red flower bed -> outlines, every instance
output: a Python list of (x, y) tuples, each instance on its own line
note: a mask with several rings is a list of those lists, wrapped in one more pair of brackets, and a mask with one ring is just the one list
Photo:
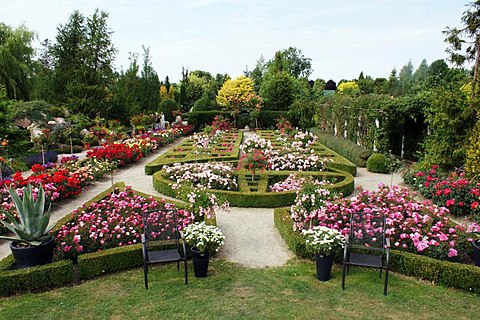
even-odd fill
[(112, 161), (117, 161), (118, 166), (123, 166), (130, 163), (140, 160), (143, 156), (143, 155), (138, 145), (129, 146), (123, 143), (108, 143), (100, 147), (91, 150), (87, 152), (87, 157), (90, 158), (104, 159)]
[(448, 174), (439, 171), (437, 166), (433, 166), (429, 170), (411, 171), (404, 175), (405, 182), (418, 190), (421, 194), (430, 199), (435, 203), (439, 205), (444, 206), (449, 209), (450, 213), (457, 216), (471, 216), (475, 221), (480, 221), (480, 184), (477, 184), (465, 178), (464, 173), (459, 173), (453, 172)]

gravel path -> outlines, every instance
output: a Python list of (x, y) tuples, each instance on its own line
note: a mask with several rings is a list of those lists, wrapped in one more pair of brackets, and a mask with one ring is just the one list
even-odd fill
[[(220, 258), (252, 268), (274, 267), (284, 265), (293, 255), (289, 250), (274, 225), (273, 214), (273, 209), (259, 208), (248, 208), (232, 207), (229, 212), (221, 211), (217, 214), (217, 223), (226, 236), (225, 244), (217, 255)], [(122, 181), (131, 186), (136, 190), (155, 195), (160, 195), (153, 187), (152, 176), (145, 175), (144, 170), (145, 165), (173, 146), (179, 144), (184, 140), (180, 140), (168, 147), (160, 149), (157, 153), (143, 159), (135, 164), (117, 171), (114, 175), (114, 182)], [(85, 203), (99, 193), (111, 187), (110, 176), (95, 183), (95, 185), (85, 188), (79, 196), (55, 206), (52, 210), (52, 221), (57, 221)], [(357, 168), (356, 185), (367, 189), (374, 190), (380, 182), (390, 184), (391, 175), (369, 173), (365, 168)], [(11, 253), (7, 242), (0, 239), (0, 260)], [(394, 175), (393, 183), (398, 185), (402, 181), (400, 176)]]

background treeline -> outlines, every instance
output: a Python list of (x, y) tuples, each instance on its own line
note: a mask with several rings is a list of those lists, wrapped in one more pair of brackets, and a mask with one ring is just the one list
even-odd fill
[[(414, 160), (421, 159), (444, 166), (461, 166), (464, 162), (468, 135), (475, 124), (476, 114), (471, 106), (472, 76), (467, 70), (449, 67), (443, 59), (430, 63), (425, 60), (415, 69), (410, 61), (398, 71), (393, 69), (388, 78), (374, 78), (361, 72), (357, 79), (340, 80), (337, 84), (326, 79), (308, 79), (313, 72), (310, 58), (304, 56), (299, 49), (291, 47), (280, 51), (268, 60), (261, 56), (252, 71), (245, 71), (244, 75), (252, 79), (254, 93), (262, 99), (262, 112), (254, 116), (259, 126), (273, 126), (275, 119), (283, 115), (295, 125), (305, 128), (317, 127), (321, 132), (349, 139), (362, 146)], [(198, 130), (216, 114), (229, 115), (224, 106), (218, 106), (217, 94), (231, 77), (226, 74), (213, 75), (207, 71), (182, 69), (179, 83), (170, 83), (168, 76), (161, 81), (153, 67), (149, 48), (142, 45), (142, 53), (131, 53), (127, 70), (116, 70), (114, 66), (117, 50), (112, 41), (112, 31), (108, 28), (106, 12), (96, 10), (90, 17), (74, 11), (65, 23), (59, 24), (56, 39), (43, 41), (41, 49), (35, 50), (32, 45), (35, 34), (23, 26), (15, 28), (0, 23), (0, 134), (12, 140), (28, 140), (25, 132), (19, 132), (13, 121), (25, 117), (38, 122), (46, 122), (53, 117), (62, 116), (79, 129), (91, 125), (94, 117), (99, 116), (106, 119), (118, 119), (124, 124), (129, 124), (130, 117), (141, 113), (163, 111), (167, 121), (174, 121), (173, 111), (191, 112), (189, 116)], [(240, 108), (234, 117), (238, 125), (252, 124), (250, 111)], [(333, 89), (334, 95), (325, 95), (325, 89)]]

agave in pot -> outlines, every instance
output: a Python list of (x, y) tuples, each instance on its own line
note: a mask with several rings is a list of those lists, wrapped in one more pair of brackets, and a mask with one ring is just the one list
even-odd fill
[(45, 213), (45, 196), (43, 187), (40, 186), (36, 200), (34, 200), (32, 187), (30, 183), (24, 191), (23, 200), (14, 190), (10, 189), (9, 191), (17, 210), (19, 221), (13, 217), (9, 212), (3, 212), (9, 221), (1, 221), (2, 224), (10, 231), (16, 235), (15, 237), (5, 236), (0, 236), (2, 239), (15, 241), (19, 243), (24, 243), (31, 246), (38, 246), (50, 238), (49, 231), (53, 228), (54, 224), (49, 226), (50, 214), (50, 206)]
[(13, 241), (10, 246), (16, 261), (17, 267), (26, 267), (44, 264), (51, 262), (53, 258), (54, 241), (52, 236), (49, 233), (54, 225), (49, 225), (50, 215), (50, 206), (45, 213), (45, 194), (42, 186), (39, 187), (38, 193), (36, 199), (34, 199), (34, 193), (30, 184), (24, 189), (23, 200), (14, 190), (10, 189), (9, 191), (15, 205), (18, 216), (18, 220), (11, 214), (7, 212), (3, 212), (9, 221), (0, 221), (7, 229), (16, 236), (0, 236), (0, 239), (10, 240)]

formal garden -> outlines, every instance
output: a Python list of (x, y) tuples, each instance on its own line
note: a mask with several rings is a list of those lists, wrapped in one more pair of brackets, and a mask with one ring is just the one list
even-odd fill
[[(365, 318), (477, 318), (480, 314), (480, 175), (479, 160), (480, 130), (477, 70), (449, 66), (444, 60), (421, 63), (415, 71), (410, 61), (398, 73), (394, 68), (389, 78), (374, 78), (361, 73), (357, 79), (339, 81), (308, 80), (312, 72), (311, 61), (296, 47), (278, 51), (269, 61), (260, 58), (255, 69), (237, 77), (183, 69), (180, 82), (160, 81), (152, 65), (149, 49), (144, 47), (142, 72), (133, 54), (128, 70), (114, 71), (115, 49), (107, 25), (108, 13), (97, 10), (90, 18), (76, 11), (59, 28), (55, 43), (45, 42), (37, 54), (32, 46), (33, 33), (24, 27), (14, 29), (0, 22), (0, 32), (12, 41), (0, 41), (0, 49), (11, 58), (11, 72), (0, 73), (0, 318), (135, 318), (177, 314), (179, 318), (320, 318), (344, 317)], [(289, 253), (280, 263), (254, 266), (232, 260), (232, 250), (257, 256), (277, 256), (279, 249)], [(462, 33), (450, 29), (446, 41), (457, 52)], [(81, 24), (82, 44), (71, 51), (69, 39)], [(231, 243), (232, 228), (242, 235), (243, 243)], [(250, 219), (235, 220), (229, 211), (235, 208)], [(89, 30), (104, 30), (97, 42)], [(364, 241), (358, 252), (353, 253), (355, 239)], [(90, 56), (89, 45), (105, 55)], [(24, 60), (16, 54), (19, 48), (30, 58)], [(374, 249), (378, 252), (357, 263)], [(468, 24), (468, 10), (461, 19)], [(478, 3), (471, 3), (472, 9), (480, 10)], [(75, 200), (83, 205), (70, 207)], [(252, 236), (257, 231), (262, 240)]]

